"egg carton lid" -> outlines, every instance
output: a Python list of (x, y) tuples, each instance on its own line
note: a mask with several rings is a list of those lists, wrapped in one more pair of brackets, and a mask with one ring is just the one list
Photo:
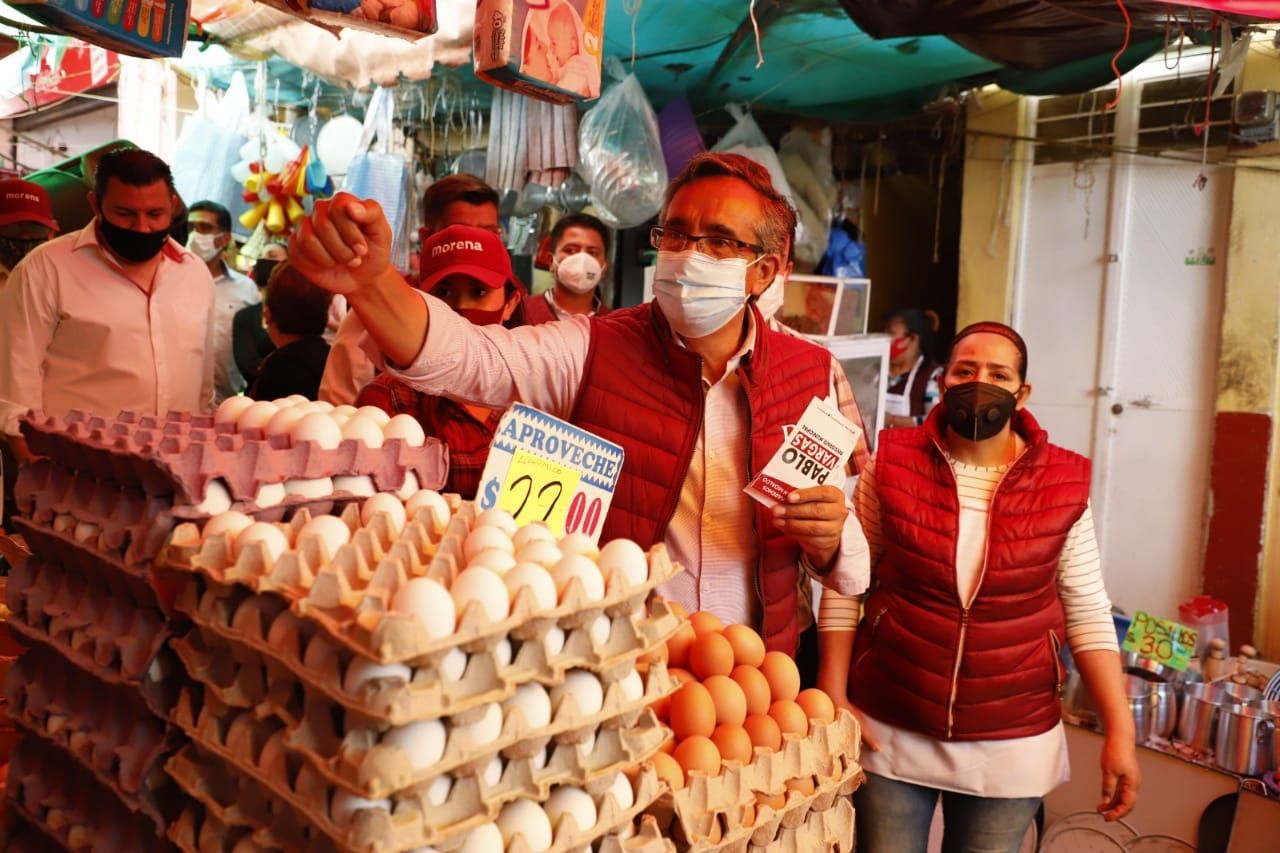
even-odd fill
[(551, 742), (578, 743), (600, 728), (630, 728), (655, 703), (672, 692), (677, 685), (662, 663), (649, 669), (643, 695), (633, 701), (627, 698), (620, 683), (605, 685), (602, 708), (597, 714), (582, 714), (571, 697), (566, 697), (554, 713), (549, 727), (529, 730), (520, 714), (504, 715), (501, 732), (493, 742), (480, 749), (463, 749), (453, 737), (448, 738), (442, 758), (427, 770), (415, 770), (402, 749), (377, 743), (382, 732), (370, 728), (340, 732), (322, 728), (333, 720), (329, 705), (312, 704), (300, 725), (290, 729), (288, 742), (331, 782), (361, 796), (375, 800), (407, 789), (427, 785), (443, 774), (465, 775), (482, 772), (486, 764), (496, 755), (524, 757)]
[(377, 491), (393, 491), (404, 486), (406, 473), (413, 471), (421, 488), (441, 488), (447, 476), (447, 449), (438, 439), (428, 438), (422, 447), (413, 447), (401, 439), (391, 439), (378, 449), (352, 439), (344, 439), (336, 449), (328, 450), (309, 440), (293, 446), (287, 436), (266, 436), (259, 430), (236, 431), (231, 424), (214, 424), (212, 416), (173, 411), (163, 418), (125, 411), (110, 420), (77, 410), (62, 418), (31, 414), (25, 417), (20, 427), (32, 452), (122, 484), (137, 486), (149, 494), (174, 494), (176, 504), (198, 505), (205, 499), (208, 482), (222, 479), (233, 502), (253, 504), (262, 485), (282, 484), (290, 480), (346, 476), (371, 476)]

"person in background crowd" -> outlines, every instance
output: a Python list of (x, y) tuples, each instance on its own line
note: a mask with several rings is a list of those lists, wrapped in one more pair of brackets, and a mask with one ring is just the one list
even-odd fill
[(206, 264), (169, 238), (176, 198), (169, 166), (154, 155), (139, 149), (117, 149), (101, 158), (89, 200), (96, 217), (84, 228), (40, 245), (15, 269), (0, 296), (0, 427), (21, 461), (29, 457), (18, 431), (21, 415), (33, 409), (58, 417), (75, 408), (110, 417), (125, 409), (160, 415), (172, 410), (207, 411), (212, 403), (212, 343), (213, 283)]
[(528, 299), (525, 304), (526, 320), (532, 325), (564, 318), (574, 314), (590, 316), (608, 313), (598, 289), (609, 267), (610, 232), (602, 221), (586, 213), (574, 213), (562, 217), (553, 228), (549, 240), (553, 259), (551, 269), (556, 281), (552, 288), (539, 296)]
[(784, 424), (794, 424), (813, 397), (831, 395), (831, 355), (808, 342), (770, 332), (748, 299), (760, 294), (781, 271), (797, 217), (764, 168), (739, 154), (699, 154), (669, 185), (659, 225), (650, 235), (658, 254), (654, 301), (599, 317), (575, 317), (526, 329), (472, 325), (433, 296), (412, 289), (390, 265), (391, 232), (378, 206), (343, 195), (322, 203), (294, 236), (290, 256), (324, 287), (344, 293), (384, 356), (387, 370), (420, 390), (501, 409), (518, 399), (623, 446), (627, 458), (600, 538), (631, 538), (645, 549), (662, 541), (686, 570), (659, 589), (690, 610), (709, 610), (724, 622), (758, 626), (768, 648), (793, 655), (802, 629), (797, 598), (799, 575), (806, 572), (848, 595), (864, 590), (869, 566), (866, 542), (848, 507), (837, 471), (825, 485), (793, 492), (770, 510), (751, 500), (742, 489), (782, 445)]
[(267, 331), (263, 317), (265, 297), (271, 273), (288, 255), (279, 244), (270, 244), (262, 257), (256, 261), (252, 273), (252, 277), (261, 297), (258, 301), (237, 311), (232, 323), (232, 349), (237, 368), (250, 388), (255, 381), (262, 362), (275, 348)]
[(231, 268), (223, 257), (232, 240), (230, 212), (222, 205), (212, 201), (204, 200), (191, 205), (188, 214), (190, 233), (186, 248), (205, 262), (215, 284), (214, 362), (216, 403), (245, 390), (247, 383), (236, 363), (233, 352), (233, 324), (236, 313), (244, 307), (262, 301), (252, 280)]
[(171, 238), (180, 245), (187, 246), (190, 233), (188, 218), (189, 211), (185, 203), (180, 197), (175, 197), (174, 218), (169, 232)]
[(1016, 331), (1001, 323), (977, 323), (958, 333), (942, 378), (943, 399), (919, 428), (886, 430), (856, 489), (856, 506), (871, 548), (874, 584), (857, 631), (857, 601), (835, 594), (823, 595), (819, 624), (822, 647), (820, 686), (863, 722), (865, 783), (855, 795), (857, 849), (863, 853), (924, 853), (936, 802), (942, 798), (945, 825), (944, 850), (1016, 851), (1045, 796), (1070, 774), (1059, 702), (1061, 644), (1067, 642), (1103, 723), (1101, 806), (1105, 819), (1116, 820), (1132, 810), (1140, 782), (1133, 718), (1127, 703), (1110, 602), (1105, 590), (1089, 502), (1090, 461), (1054, 445), (1025, 407), (1031, 394), (1026, 345)]
[(288, 261), (279, 263), (271, 273), (266, 295), (264, 316), (268, 332), (275, 348), (263, 361), (248, 396), (255, 399), (271, 400), (301, 394), (311, 400), (317, 399), (320, 381), (330, 348), (323, 338), (332, 294), (315, 285)]
[[(452, 225), (463, 225), (483, 229), (501, 236), (498, 192), (477, 177), (465, 173), (440, 179), (426, 189), (423, 199), (423, 225), (421, 236), (424, 244), (431, 235)], [(320, 399), (335, 405), (352, 404), (361, 389), (371, 381), (375, 374), (374, 366), (360, 346), (365, 327), (355, 314), (348, 312), (340, 325), (321, 384)], [(514, 316), (523, 320), (522, 306)]]
[[(499, 237), (487, 230), (452, 225), (430, 237), (423, 246), (420, 289), (436, 297), (477, 326), (503, 325), (513, 328), (522, 293)], [(491, 443), (504, 410), (465, 403), (419, 391), (390, 374), (380, 373), (356, 398), (356, 406), (373, 405), (392, 415), (407, 413), (418, 419), (427, 435), (438, 437), (449, 449), (449, 469), (445, 490), (469, 499), (475, 497)]]
[(885, 427), (911, 427), (921, 424), (940, 399), (939, 381), (944, 369), (933, 360), (932, 349), (937, 321), (936, 314), (908, 308), (891, 311), (886, 317), (884, 329), (891, 336), (889, 378), (885, 401)]
[(53, 215), (51, 203), (47, 190), (43, 186), (21, 179), (0, 180), (0, 288), (4, 288), (11, 270), (32, 250), (52, 238), (59, 230), (58, 224)]

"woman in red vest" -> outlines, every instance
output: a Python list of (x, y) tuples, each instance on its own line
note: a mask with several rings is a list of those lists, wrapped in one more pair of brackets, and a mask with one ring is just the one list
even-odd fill
[(824, 591), (819, 627), (821, 643), (820, 685), (864, 722), (866, 784), (855, 794), (859, 853), (924, 853), (936, 802), (943, 799), (946, 851), (1016, 851), (1044, 796), (1070, 774), (1059, 705), (1061, 644), (1069, 645), (1107, 731), (1102, 752), (1102, 815), (1113, 821), (1132, 810), (1139, 783), (1134, 726), (1124, 693), (1117, 641), (1102, 577), (1089, 503), (1089, 460), (1053, 444), (1028, 411), (1027, 350), (1020, 334), (1001, 323), (978, 323), (957, 334), (940, 386), (943, 400), (919, 427), (883, 431), (876, 454), (858, 484), (855, 504), (871, 548), (873, 581), (858, 625), (856, 601)]

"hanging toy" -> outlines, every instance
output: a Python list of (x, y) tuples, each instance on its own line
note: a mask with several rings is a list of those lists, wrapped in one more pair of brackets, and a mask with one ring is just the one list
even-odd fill
[(300, 147), (283, 135), (270, 135), (260, 147), (258, 140), (251, 140), (241, 149), (242, 161), (232, 168), (232, 173), (243, 185), (243, 200), (252, 206), (239, 217), (240, 223), (251, 232), (261, 225), (272, 235), (283, 236), (290, 234), (295, 223), (305, 215), (310, 202), (333, 194), (333, 183), (319, 159), (313, 156), (309, 146)]

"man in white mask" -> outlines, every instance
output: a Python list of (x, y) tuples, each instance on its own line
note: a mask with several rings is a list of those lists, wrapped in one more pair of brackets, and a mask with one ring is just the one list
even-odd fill
[(224, 260), (224, 253), (232, 240), (230, 211), (217, 202), (202, 200), (192, 205), (188, 212), (188, 236), (186, 248), (206, 264), (215, 286), (213, 344), (215, 401), (219, 402), (244, 391), (247, 383), (235, 362), (233, 351), (233, 327), (235, 314), (244, 307), (259, 303), (261, 299), (258, 289), (252, 280), (231, 268)]
[(658, 250), (654, 302), (592, 318), (574, 316), (559, 322), (513, 329), (472, 325), (435, 298), (412, 289), (390, 265), (391, 231), (377, 206), (345, 195), (320, 204), (295, 235), (289, 256), (319, 285), (346, 295), (394, 375), (422, 391), (499, 409), (521, 400), (624, 446), (626, 462), (600, 539), (629, 538), (646, 548), (662, 541), (685, 570), (659, 589), (690, 610), (709, 610), (725, 622), (754, 625), (770, 648), (793, 656), (804, 625), (797, 587), (803, 571), (845, 595), (865, 589), (869, 574), (868, 545), (837, 481), (795, 492), (769, 510), (744, 495), (743, 488), (782, 444), (785, 428), (797, 421), (812, 398), (831, 396), (831, 355), (811, 343), (770, 331), (748, 300), (762, 293), (784, 268), (796, 214), (759, 164), (738, 155), (700, 154), (671, 182), (652, 242)]
[(597, 316), (608, 312), (600, 293), (600, 285), (609, 266), (610, 231), (601, 220), (586, 213), (574, 213), (563, 217), (555, 224), (549, 237), (549, 244), (552, 255), (551, 271), (556, 279), (550, 290), (525, 302), (525, 322), (534, 325), (566, 318), (572, 315)]

